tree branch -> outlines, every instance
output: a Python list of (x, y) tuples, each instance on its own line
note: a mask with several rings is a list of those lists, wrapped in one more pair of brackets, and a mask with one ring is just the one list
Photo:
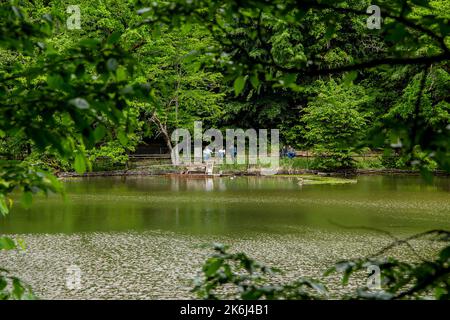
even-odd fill
[[(439, 43), (439, 45), (445, 52), (449, 53), (450, 51), (446, 45), (443, 37), (441, 37), (433, 32), (433, 31), (413, 22), (413, 21), (406, 19), (403, 15), (402, 11), (399, 16), (392, 14), (385, 10), (381, 9), (381, 15), (395, 20), (400, 23), (410, 28), (421, 32), (426, 34), (430, 37)], [(350, 8), (335, 7), (331, 5), (324, 3), (320, 3), (316, 1), (312, 1), (296, 0), (297, 7), (304, 9), (329, 9), (342, 14), (352, 14), (365, 16), (369, 15), (366, 12), (361, 10)]]

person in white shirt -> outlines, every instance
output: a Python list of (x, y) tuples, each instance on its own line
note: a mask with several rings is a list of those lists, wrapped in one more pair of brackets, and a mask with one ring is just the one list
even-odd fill
[(208, 161), (210, 159), (212, 152), (212, 151), (209, 147), (208, 145), (203, 151), (203, 155), (204, 161)]
[(218, 156), (221, 161), (224, 159), (225, 155), (225, 150), (226, 149), (222, 148), (218, 150)]

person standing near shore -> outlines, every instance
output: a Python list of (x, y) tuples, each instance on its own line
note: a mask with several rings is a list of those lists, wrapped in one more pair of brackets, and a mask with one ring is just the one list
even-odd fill
[(209, 147), (210, 146), (206, 146), (204, 150), (203, 151), (203, 157), (204, 161), (208, 161), (211, 157), (212, 151)]
[(288, 147), (287, 152), (287, 156), (290, 160), (291, 159), (295, 158), (296, 154), (295, 149), (293, 147), (289, 146)]
[(224, 148), (223, 147), (219, 149), (218, 152), (218, 157), (221, 162), (222, 162), (225, 156), (225, 152), (226, 153)]
[(237, 153), (237, 149), (236, 146), (232, 145), (234, 146), (230, 146), (228, 150), (229, 153), (233, 162), (235, 161)]
[(284, 145), (281, 150), (281, 156), (280, 154), (281, 158), (282, 158), (287, 156), (288, 150), (286, 146), (287, 145)]

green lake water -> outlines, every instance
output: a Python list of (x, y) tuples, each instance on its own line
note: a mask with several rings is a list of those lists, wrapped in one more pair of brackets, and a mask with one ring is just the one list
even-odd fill
[[(328, 268), (338, 260), (367, 256), (392, 242), (392, 238), (379, 230), (388, 231), (397, 237), (436, 228), (450, 229), (450, 178), (436, 178), (432, 184), (426, 184), (418, 177), (380, 176), (359, 176), (356, 183), (329, 185), (300, 185), (296, 177), (250, 177), (199, 179), (176, 177), (153, 176), (149, 177), (116, 177), (80, 178), (63, 180), (68, 194), (65, 201), (58, 195), (35, 198), (30, 209), (23, 209), (16, 198), (11, 214), (0, 220), (0, 232), (22, 239), (26, 245), (26, 251), (0, 251), (0, 264), (30, 284), (40, 299), (194, 299), (192, 280), (211, 251), (211, 243), (218, 242), (226, 244), (235, 252), (245, 252), (258, 261), (285, 271), (278, 281), (287, 282), (306, 276), (319, 279)], [(361, 279), (350, 279), (349, 286), (341, 287), (339, 275), (330, 275), (325, 281), (332, 289), (329, 294), (336, 297), (355, 289)], [(67, 268), (73, 265), (79, 267), (82, 273), (82, 287), (78, 290), (67, 289)], [(416, 252), (433, 255), (438, 244), (424, 240), (412, 242)], [(400, 259), (408, 259), (414, 256), (405, 245), (391, 250), (387, 253)]]
[[(114, 232), (159, 230), (192, 235), (211, 235), (250, 236), (254, 233), (281, 234), (295, 233), (306, 227), (326, 230), (347, 227), (365, 227), (381, 229), (395, 233), (411, 233), (436, 228), (450, 229), (450, 178), (436, 177), (433, 183), (427, 184), (418, 177), (382, 176), (359, 176), (355, 184), (323, 185), (299, 185), (297, 178), (271, 177), (230, 177), (199, 179), (169, 176), (142, 177), (112, 177), (78, 178), (64, 180), (67, 196), (65, 201), (59, 194), (35, 198), (31, 209), (24, 209), (17, 202), (8, 217), (0, 219), (0, 229), (2, 233), (47, 233)], [(354, 232), (365, 232), (363, 228), (356, 228)]]

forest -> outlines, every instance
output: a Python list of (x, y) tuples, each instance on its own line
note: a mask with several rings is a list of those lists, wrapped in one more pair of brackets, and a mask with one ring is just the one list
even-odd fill
[[(281, 166), (287, 170), (310, 170), (328, 175), (341, 172), (354, 174), (366, 170), (376, 170), (381, 174), (394, 170), (416, 174), (425, 186), (433, 185), (437, 176), (446, 176), (450, 171), (450, 2), (445, 0), (397, 0), (393, 1), (343, 0), (287, 0), (283, 1), (233, 0), (152, 1), (142, 0), (10, 0), (0, 4), (0, 214), (9, 218), (17, 207), (31, 208), (41, 202), (39, 195), (65, 194), (64, 181), (58, 178), (61, 173), (86, 174), (128, 168), (140, 147), (157, 142), (170, 153), (175, 145), (170, 134), (178, 128), (194, 129), (194, 121), (202, 121), (204, 128), (279, 129), (281, 144), (309, 157), (282, 157)], [(366, 268), (368, 261), (384, 268), (388, 288), (383, 294), (369, 297), (385, 299), (421, 297), (430, 293), (439, 300), (450, 297), (448, 231), (441, 229), (448, 225), (448, 214), (444, 224), (430, 224), (432, 230), (414, 229), (418, 237), (408, 235), (412, 240), (431, 237), (447, 242), (434, 261), (418, 264), (394, 260), (357, 259), (339, 263), (333, 272), (342, 271), (346, 282), (351, 274)], [(221, 298), (213, 290), (228, 282), (241, 288), (239, 299), (288, 299), (319, 298), (325, 290), (319, 282), (303, 279), (282, 288), (259, 286), (260, 276), (270, 272), (247, 255), (228, 253), (228, 246), (215, 244), (213, 256), (203, 266), (204, 277), (193, 289), (203, 299)], [(28, 292), (27, 285), (5, 271), (0, 276), (0, 298), (22, 298)], [(23, 245), (12, 231), (0, 238), (0, 249), (17, 250)], [(233, 269), (237, 264), (251, 275), (241, 278)], [(448, 190), (439, 205), (446, 210), (448, 202)], [(360, 291), (356, 298), (367, 298), (367, 292)], [(396, 238), (394, 247), (405, 242)]]
[[(449, 105), (448, 46), (446, 41), (449, 4), (445, 1), (423, 1), (405, 2), (404, 8), (388, 7), (393, 12), (401, 9), (413, 22), (407, 23), (386, 17), (380, 29), (368, 29), (365, 10), (360, 14), (345, 9), (338, 15), (325, 4), (291, 10), (297, 3), (288, 3), (274, 11), (271, 5), (254, 6), (251, 1), (237, 11), (231, 2), (225, 3), (224, 12), (214, 21), (210, 19), (221, 5), (204, 2), (172, 8), (163, 2), (152, 10), (134, 3), (113, 1), (81, 2), (80, 30), (68, 28), (72, 20), (65, 1), (23, 1), (21, 11), (3, 10), (2, 43), (2, 131), (1, 152), (4, 157), (81, 172), (100, 156), (110, 157), (115, 162), (123, 162), (141, 141), (159, 137), (172, 146), (169, 134), (176, 128), (192, 128), (195, 120), (203, 121), (205, 127), (223, 128), (279, 128), (282, 143), (328, 157), (319, 159), (313, 166), (332, 169), (355, 167), (352, 155), (371, 150), (380, 152), (380, 160), (366, 166), (448, 170)], [(362, 8), (369, 7), (369, 2), (355, 1)], [(434, 20), (420, 18), (432, 13)], [(17, 108), (29, 111), (22, 115)]]

